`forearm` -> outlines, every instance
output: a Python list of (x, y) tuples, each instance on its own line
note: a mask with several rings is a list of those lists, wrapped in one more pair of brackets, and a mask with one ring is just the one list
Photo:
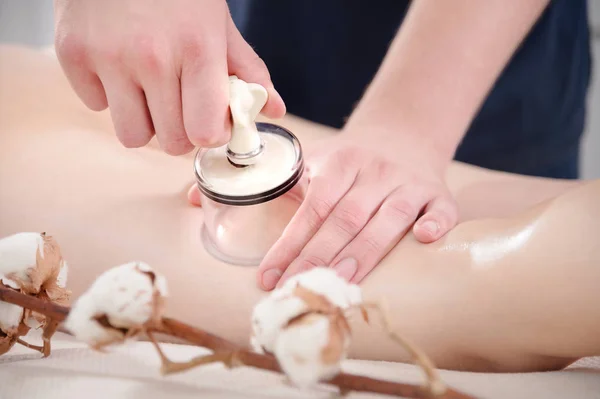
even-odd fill
[(471, 0), (415, 0), (412, 5), (376, 76), (350, 119), (348, 126), (368, 126), (370, 135), (379, 130), (389, 140), (391, 136), (401, 133), (413, 139), (428, 139), (429, 145), (434, 145), (447, 159), (451, 159), (457, 146), (490, 89), (512, 55), (550, 0), (507, 1), (503, 0), (475, 1)]

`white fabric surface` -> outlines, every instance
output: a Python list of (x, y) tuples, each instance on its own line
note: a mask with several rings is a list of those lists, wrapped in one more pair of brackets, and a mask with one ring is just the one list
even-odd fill
[[(220, 364), (210, 365), (194, 369), (181, 374), (163, 377), (159, 373), (159, 359), (149, 343), (139, 342), (112, 350), (107, 355), (92, 351), (66, 335), (58, 334), (53, 341), (53, 351), (51, 357), (41, 360), (40, 355), (20, 346), (0, 358), (0, 399), (81, 399), (85, 398), (116, 399), (203, 398), (228, 399), (240, 398), (251, 399), (282, 398), (332, 398), (330, 389), (324, 386), (312, 391), (300, 391), (285, 384), (281, 375), (247, 368), (228, 370)], [(577, 399), (600, 398), (600, 358), (587, 358), (563, 371), (542, 373), (494, 374), (441, 371), (442, 377), (451, 387), (481, 398), (512, 398)], [(344, 365), (344, 371), (397, 381), (417, 383), (422, 382), (422, 374), (415, 366), (383, 362), (347, 361)], [(200, 348), (172, 344), (164, 345), (165, 351), (173, 360), (183, 360), (205, 352)], [(378, 395), (351, 393), (347, 399), (370, 398), (384, 398)]]

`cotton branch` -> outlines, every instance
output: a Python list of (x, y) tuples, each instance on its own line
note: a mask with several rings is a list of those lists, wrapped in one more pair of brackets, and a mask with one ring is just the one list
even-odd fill
[[(191, 344), (209, 349), (216, 353), (234, 353), (237, 362), (244, 365), (270, 371), (281, 373), (282, 371), (275, 357), (249, 351), (227, 340), (200, 329), (164, 316), (156, 325), (147, 327), (149, 332), (163, 334), (186, 341)], [(354, 391), (368, 392), (410, 398), (424, 398), (431, 397), (420, 386), (382, 380), (345, 373), (341, 373), (324, 383), (336, 386), (343, 392)], [(56, 321), (63, 322), (69, 314), (69, 308), (26, 295), (0, 286), (0, 300), (9, 303), (34, 311)], [(472, 399), (473, 397), (448, 388), (445, 393), (437, 398), (452, 399)]]
[[(145, 328), (151, 335), (154, 333), (163, 334), (186, 341), (186, 342), (212, 350), (216, 354), (224, 354), (217, 357), (234, 359), (233, 366), (240, 364), (274, 372), (283, 373), (275, 357), (267, 354), (261, 354), (249, 351), (223, 338), (173, 319), (164, 317)], [(375, 379), (368, 377), (344, 373), (340, 373), (324, 383), (336, 386), (343, 392), (356, 391), (368, 392), (410, 398), (428, 398), (432, 396), (420, 386)], [(26, 295), (5, 287), (0, 287), (0, 300), (12, 304), (20, 306), (43, 315), (50, 319), (63, 323), (71, 310), (67, 307)], [(443, 394), (435, 397), (447, 399), (473, 399), (472, 396), (448, 388)]]

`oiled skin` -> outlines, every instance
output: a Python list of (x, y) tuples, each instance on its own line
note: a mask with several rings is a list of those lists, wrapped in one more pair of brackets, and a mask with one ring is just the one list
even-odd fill
[[(486, 371), (544, 370), (562, 367), (578, 357), (600, 354), (600, 254), (597, 224), (600, 219), (600, 182), (570, 182), (531, 178), (492, 172), (455, 163), (449, 168), (447, 180), (460, 205), (461, 223), (437, 244), (422, 245), (408, 235), (361, 284), (366, 298), (386, 300), (394, 327), (422, 347), (440, 368)], [(70, 89), (56, 61), (51, 56), (20, 48), (2, 47), (0, 51), (0, 237), (21, 231), (45, 231), (56, 237), (71, 268), (69, 286), (77, 297), (102, 270), (132, 260), (144, 260), (167, 276), (170, 289), (167, 314), (244, 344), (249, 340), (251, 306), (264, 294), (255, 286), (255, 268), (241, 268), (222, 263), (208, 255), (198, 240), (203, 211), (188, 204), (185, 196), (193, 178), (191, 157), (171, 157), (152, 146), (135, 150), (123, 149), (114, 135), (108, 114), (88, 111)], [(388, 341), (378, 329), (367, 327), (357, 318), (353, 323), (352, 356), (367, 359), (407, 361), (407, 355)], [(335, 131), (291, 117), (279, 122), (296, 133), (307, 149)]]

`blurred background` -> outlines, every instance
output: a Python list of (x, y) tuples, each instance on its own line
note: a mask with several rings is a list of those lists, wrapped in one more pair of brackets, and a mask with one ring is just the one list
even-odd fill
[[(0, 0), (0, 43), (16, 43), (34, 46), (51, 46), (53, 41), (53, 27), (52, 0)], [(590, 20), (593, 38), (593, 48), (594, 64), (593, 79), (588, 99), (588, 115), (586, 131), (582, 146), (582, 178), (600, 178), (600, 77), (600, 22), (600, 1), (589, 0)]]

